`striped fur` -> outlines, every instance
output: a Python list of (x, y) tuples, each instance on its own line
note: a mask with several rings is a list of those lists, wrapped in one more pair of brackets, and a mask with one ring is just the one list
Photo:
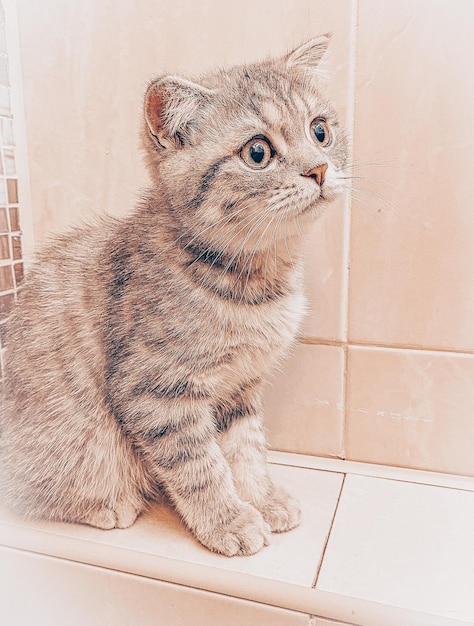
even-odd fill
[[(288, 493), (272, 484), (267, 472), (261, 401), (262, 382), (293, 344), (304, 309), (300, 250), (305, 230), (342, 188), (338, 176), (346, 157), (346, 141), (331, 107), (320, 95), (318, 65), (329, 40), (324, 35), (281, 58), (209, 74), (196, 83), (176, 77), (162, 77), (151, 84), (145, 99), (144, 142), (153, 185), (135, 211), (125, 218), (77, 228), (53, 240), (42, 250), (23, 287), (7, 331), (7, 378), (0, 438), (2, 489), (8, 503), (28, 516), (87, 523), (101, 528), (128, 527), (152, 500), (165, 493), (196, 538), (210, 549), (226, 555), (253, 554), (270, 541), (270, 533), (285, 531), (299, 524), (299, 506)], [(272, 160), (263, 170), (249, 167), (241, 157), (241, 148), (255, 136), (267, 138), (273, 145)], [(324, 149), (311, 137), (310, 123), (320, 117), (332, 128), (333, 142)], [(319, 185), (306, 173), (327, 164), (325, 181)]]

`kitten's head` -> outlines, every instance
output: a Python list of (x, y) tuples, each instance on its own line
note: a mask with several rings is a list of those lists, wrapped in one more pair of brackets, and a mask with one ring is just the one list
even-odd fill
[(283, 57), (218, 71), (204, 76), (197, 82), (174, 76), (160, 77), (149, 86), (145, 100), (145, 130), (149, 168), (181, 230), (218, 248), (264, 249), (279, 239), (291, 236), (309, 218), (313, 218), (343, 189), (337, 175), (346, 161), (347, 145), (345, 133), (340, 129), (335, 112), (322, 93), (320, 62), (330, 39), (324, 35), (310, 41)]

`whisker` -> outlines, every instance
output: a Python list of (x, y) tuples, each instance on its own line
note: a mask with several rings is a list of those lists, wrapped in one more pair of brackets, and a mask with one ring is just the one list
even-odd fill
[(290, 263), (293, 265), (293, 261), (291, 253), (288, 244), (288, 235), (287, 231), (288, 221), (288, 216), (285, 216), (286, 218), (284, 222), (284, 240), (286, 249)]
[[(268, 254), (272, 247), (271, 244), (273, 240), (276, 247), (277, 234), (279, 227), (284, 216), (284, 212), (278, 213), (272, 212), (270, 220), (264, 229), (254, 247), (251, 255), (245, 265), (248, 263), (247, 279), (243, 289), (240, 301), (242, 301), (246, 291), (252, 268), (253, 260), (262, 240), (267, 232), (274, 222), (276, 222), (268, 247), (266, 260), (268, 260)], [(265, 281), (264, 286), (264, 293), (265, 295), (266, 283), (266, 274), (267, 268), (265, 263), (264, 272)], [(276, 273), (277, 265), (276, 258), (274, 270)], [(237, 280), (239, 280), (242, 273), (241, 271)]]
[[(350, 187), (346, 187), (349, 191), (354, 200), (363, 204), (367, 208), (371, 207), (363, 201), (368, 199), (370, 200), (377, 201), (385, 206), (391, 210), (395, 209), (395, 204), (389, 201), (381, 195), (371, 190), (352, 186)], [(383, 208), (371, 206), (378, 212), (381, 212)]]
[[(261, 219), (260, 213), (254, 214), (248, 215), (248, 217), (241, 226), (239, 231), (230, 233), (232, 236), (220, 240), (221, 251), (216, 257), (210, 265), (206, 273), (202, 278), (202, 282), (204, 282), (210, 274), (214, 265), (220, 257), (221, 259), (228, 245), (244, 230)], [(243, 245), (245, 245), (245, 241), (240, 245), (228, 261), (222, 273), (222, 277), (225, 275), (237, 257), (239, 257), (243, 249)], [(266, 213), (265, 209), (262, 210), (262, 216)]]
[[(286, 230), (287, 220), (286, 222), (287, 214), (285, 211), (282, 211), (280, 215), (277, 223), (273, 232), (273, 237), (274, 259), (274, 274), (277, 275), (278, 259), (277, 246), (278, 238), (278, 234), (283, 220), (285, 224), (284, 232), (286, 236)], [(289, 256), (291, 256), (288, 249), (288, 243), (285, 237), (285, 245), (288, 251)]]
[(301, 238), (304, 238), (304, 235), (298, 218), (300, 214), (299, 212), (296, 212), (293, 217), (294, 220), (296, 224), (298, 232)]
[[(238, 249), (238, 254), (242, 253), (246, 245), (250, 240), (252, 236), (256, 233), (261, 224), (267, 220), (269, 215), (267, 210), (265, 208), (259, 218), (255, 222), (251, 230), (247, 234)], [(257, 247), (261, 240), (261, 236), (257, 243)], [(227, 269), (231, 266), (228, 265)]]
[[(202, 234), (213, 228), (217, 226), (224, 225), (228, 224), (233, 219), (248, 208), (248, 205), (245, 205), (239, 209), (228, 214), (224, 214), (218, 221), (210, 224), (194, 235), (190, 241), (185, 245), (188, 246), (195, 241), (200, 238)], [(188, 228), (174, 241), (177, 243), (184, 237), (191, 234), (193, 229)]]
[[(233, 262), (243, 251), (247, 243), (256, 231), (261, 224), (272, 214), (268, 212), (267, 207), (263, 207), (261, 219), (257, 219), (253, 228), (248, 232), (246, 236), (237, 250), (232, 256), (227, 265), (224, 269), (224, 273), (229, 269)], [(287, 195), (284, 195), (277, 203), (272, 206), (272, 211), (278, 211), (287, 199)], [(238, 234), (247, 228), (254, 220), (251, 220), (246, 223), (242, 229), (240, 229)], [(261, 239), (259, 239), (258, 244), (260, 244)], [(270, 195), (274, 198), (275, 194)]]
[(356, 169), (378, 167), (389, 167), (398, 163), (400, 159), (397, 157), (388, 157), (390, 158), (381, 159), (374, 161), (370, 162), (364, 161), (352, 161), (351, 163), (347, 163), (341, 168), (342, 170), (349, 169)]
[(275, 218), (274, 214), (270, 220), (261, 234), (254, 247), (252, 253), (245, 263), (235, 282), (236, 283), (239, 281), (244, 271), (246, 265), (248, 265), (246, 280), (241, 294), (240, 303), (241, 303), (244, 297), (248, 284), (250, 278), (250, 274), (252, 269), (253, 261), (261, 241), (265, 235), (267, 230), (271, 225)]
[(396, 184), (392, 181), (389, 181), (385, 179), (380, 179), (372, 177), (356, 176), (338, 176), (337, 179), (339, 181), (343, 180), (348, 181), (365, 182), (375, 186), (383, 185), (387, 187), (394, 188)]
[(229, 260), (224, 270), (224, 271), (228, 271), (234, 261), (240, 254), (249, 238), (251, 237), (255, 229), (255, 224), (258, 226), (261, 222), (265, 220), (267, 212), (265, 207), (259, 207), (259, 211), (247, 217), (249, 218), (241, 224), (241, 227), (238, 231), (234, 233), (230, 240), (227, 240), (227, 244), (221, 248), (223, 253), (229, 245), (239, 235), (250, 227), (250, 230), (244, 238), (244, 239)]
[[(268, 247), (265, 259), (264, 272), (264, 296), (266, 292), (267, 274), (267, 270), (270, 252), (271, 250), (271, 246), (268, 246)], [(277, 231), (279, 223), (277, 223), (276, 228)], [(274, 236), (275, 237), (276, 236), (276, 232), (275, 231)], [(281, 217), (280, 220), (281, 222)], [(276, 272), (276, 267), (275, 270)]]
[[(222, 235), (213, 241), (214, 247), (220, 247), (221, 249), (216, 256), (210, 267), (212, 270), (212, 266), (224, 255), (226, 247), (225, 243), (229, 244), (238, 234), (244, 230), (253, 219), (252, 214), (243, 222), (241, 222), (235, 227), (242, 226), (237, 232), (232, 232), (232, 237), (228, 240), (228, 232), (224, 228)], [(211, 228), (226, 226), (230, 223), (235, 216), (249, 209), (254, 205), (249, 204), (243, 206), (238, 211), (234, 211), (231, 215), (220, 220), (202, 230), (186, 244), (187, 248), (194, 241)], [(208, 252), (212, 250), (210, 245), (203, 250), (203, 251), (188, 267), (188, 269)]]
[(276, 274), (278, 265), (278, 250), (277, 252), (278, 234), (280, 231), (282, 222), (284, 222), (284, 239), (289, 258), (291, 263), (291, 254), (288, 247), (287, 234), (287, 224), (289, 216), (286, 211), (281, 211), (278, 213), (273, 212), (272, 218), (263, 231), (256, 245), (255, 245), (253, 253), (249, 261), (249, 266), (247, 276), (247, 280), (243, 291), (242, 298), (246, 290), (250, 274), (253, 259), (259, 246), (261, 241), (271, 226), (274, 225), (265, 257), (264, 272), (264, 286), (263, 293), (266, 294), (267, 276), (269, 259), (271, 250), (274, 249), (274, 269), (273, 273)]

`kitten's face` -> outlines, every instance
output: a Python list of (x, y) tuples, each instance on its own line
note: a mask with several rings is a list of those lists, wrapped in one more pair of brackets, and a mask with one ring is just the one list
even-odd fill
[(159, 80), (149, 88), (146, 106), (152, 172), (157, 172), (163, 190), (182, 229), (218, 248), (265, 249), (276, 240), (291, 237), (307, 219), (312, 219), (343, 189), (338, 174), (346, 160), (347, 144), (344, 132), (339, 127), (335, 112), (321, 94), (317, 66), (327, 44), (327, 39), (323, 37), (308, 43), (284, 58), (223, 71), (204, 77), (199, 85), (171, 77)]

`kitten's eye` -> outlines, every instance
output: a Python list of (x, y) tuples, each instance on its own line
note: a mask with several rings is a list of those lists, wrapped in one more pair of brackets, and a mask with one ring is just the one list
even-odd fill
[(330, 130), (328, 124), (324, 120), (320, 118), (316, 118), (311, 124), (311, 131), (312, 135), (317, 143), (323, 147), (327, 147), (331, 143), (332, 139)]
[(264, 137), (260, 138), (255, 138), (251, 140), (241, 149), (240, 156), (245, 163), (249, 166), (256, 169), (262, 169), (266, 167), (272, 159), (274, 152), (270, 144)]

